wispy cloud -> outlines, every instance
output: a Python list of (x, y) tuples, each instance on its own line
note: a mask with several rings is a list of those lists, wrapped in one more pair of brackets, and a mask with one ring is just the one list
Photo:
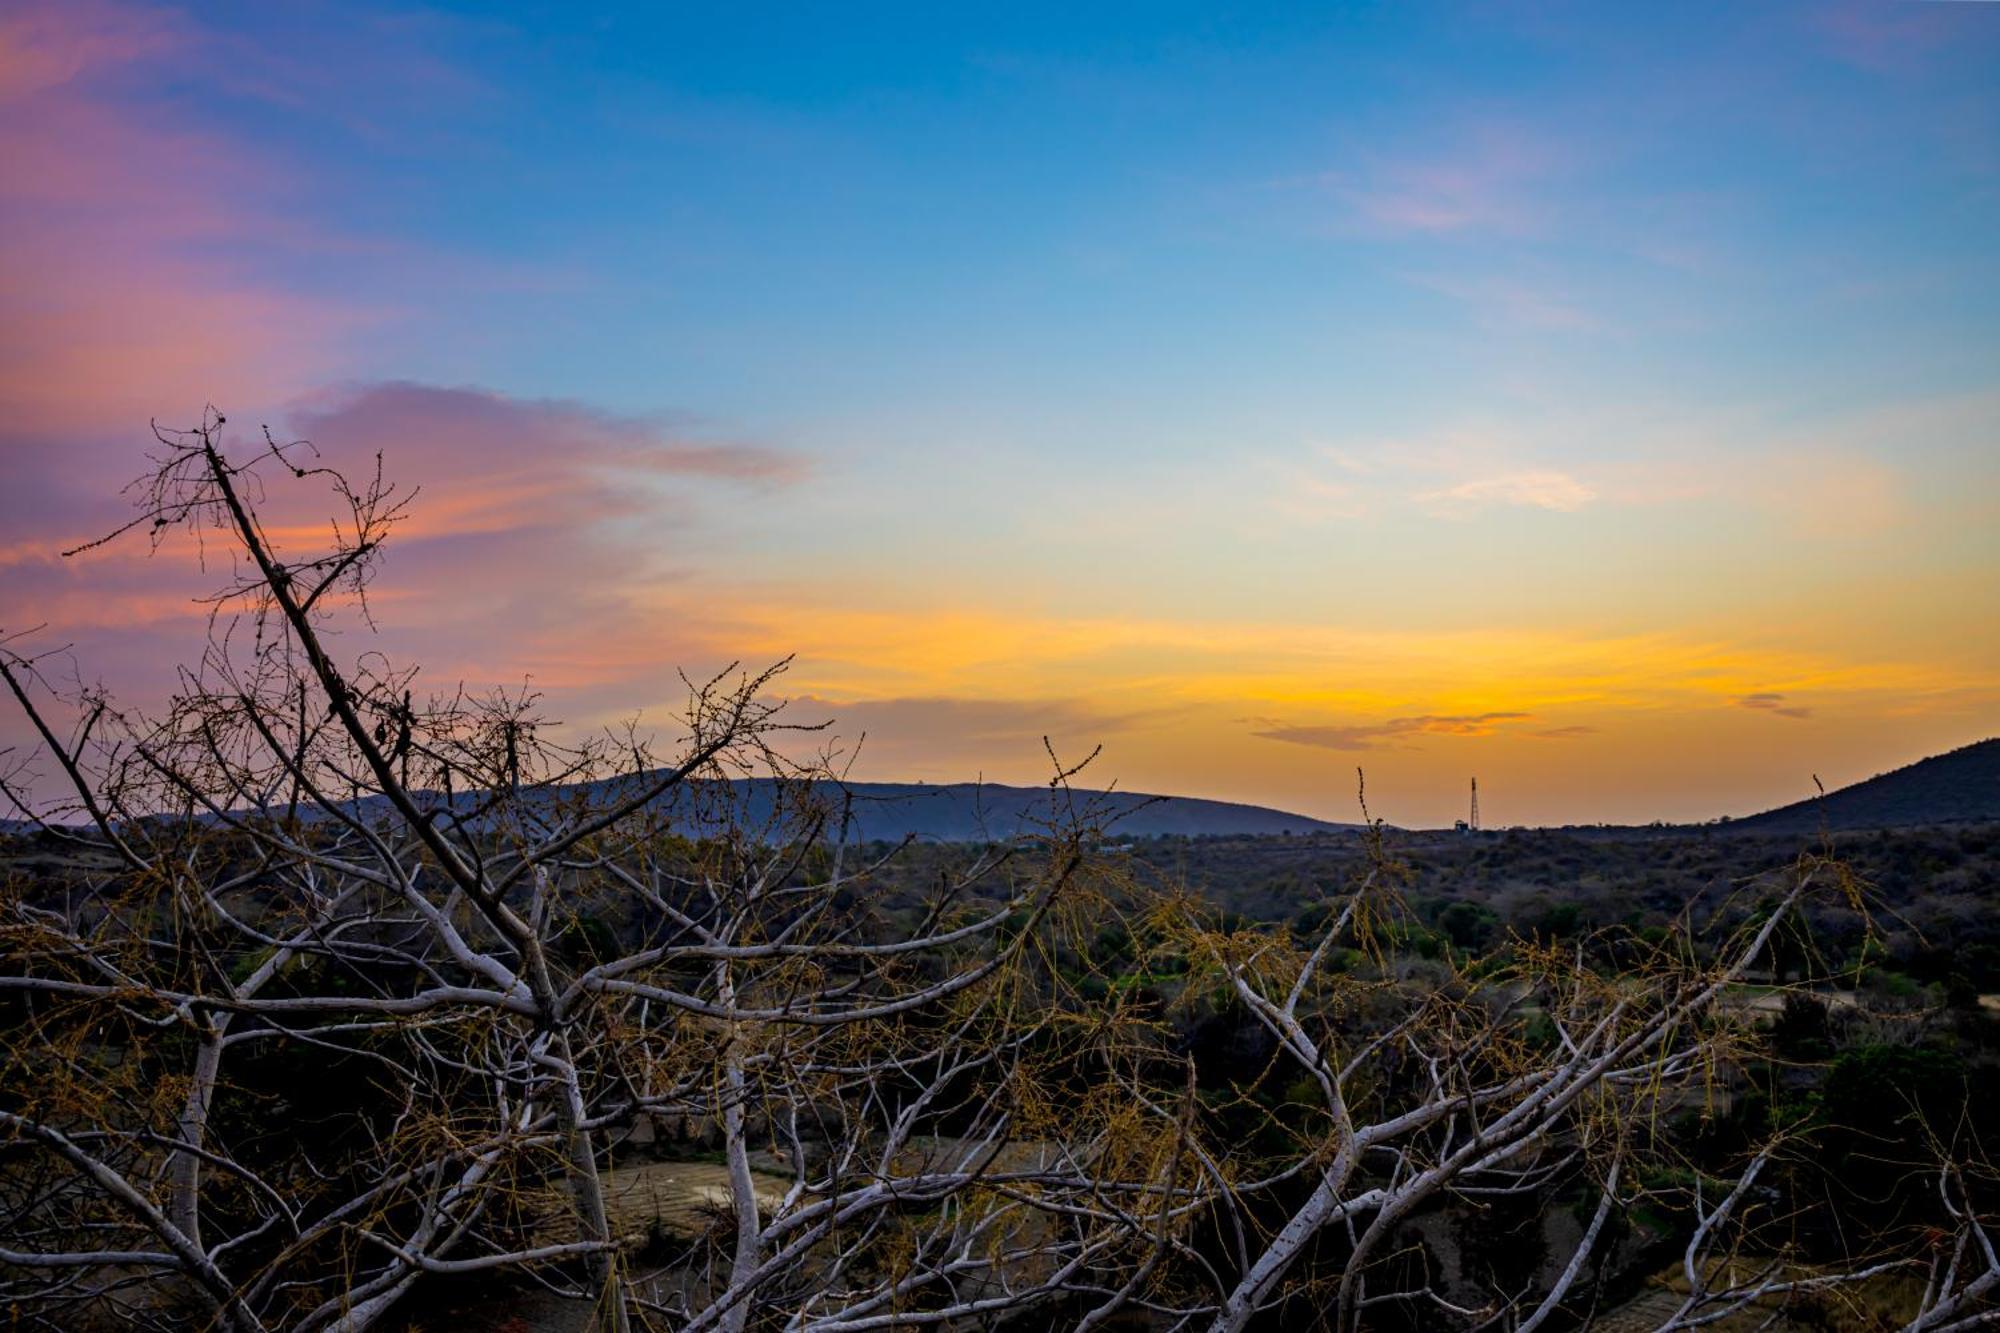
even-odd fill
[(587, 488), (592, 512), (617, 511), (619, 497), (635, 500), (628, 483), (635, 477), (653, 476), (777, 485), (797, 480), (807, 467), (803, 456), (756, 443), (705, 437), (692, 417), (668, 412), (642, 416), (617, 415), (575, 400), (519, 397), (476, 386), (447, 387), (397, 381), (343, 386), (304, 397), (287, 414), (291, 429), (350, 451), (390, 451), (431, 478), (448, 479), (469, 508), (485, 508), (481, 493), (554, 502)]
[(1736, 707), (1797, 719), (1809, 718), (1812, 714), (1812, 708), (1787, 703), (1787, 697), (1784, 693), (1768, 692), (1756, 692), (1737, 697), (1733, 702)]
[(1405, 506), (1437, 518), (1462, 518), (1495, 509), (1525, 506), (1562, 514), (1594, 507), (1653, 508), (1665, 505), (1742, 508), (1768, 516), (1775, 532), (1823, 541), (1866, 542), (1906, 528), (1918, 511), (1926, 481), (1906, 460), (1920, 454), (1967, 467), (1990, 446), (2000, 397), (1984, 391), (1832, 413), (1807, 423), (1777, 422), (1744, 410), (1686, 409), (1652, 406), (1552, 415), (1532, 433), (1502, 418), (1475, 417), (1405, 434), (1354, 437), (1310, 445), (1296, 462), (1274, 463), (1270, 506), (1305, 521), (1386, 513)]
[(1493, 734), (1505, 724), (1529, 720), (1533, 715), (1523, 712), (1491, 712), (1465, 715), (1428, 715), (1390, 719), (1385, 722), (1349, 725), (1308, 725), (1278, 726), (1252, 731), (1259, 738), (1339, 751), (1359, 751), (1389, 748), (1411, 737), (1422, 735), (1482, 736)]
[(187, 43), (188, 32), (174, 13), (96, 0), (66, 0), (61, 4), (26, 1), (0, 20), (0, 100), (21, 97), (66, 84), (94, 69), (167, 55)]
[(1596, 491), (1567, 473), (1553, 470), (1537, 470), (1469, 480), (1446, 488), (1421, 493), (1417, 498), (1435, 513), (1458, 516), (1497, 506), (1529, 507), (1561, 512), (1575, 512), (1596, 499)]
[(1394, 153), (1358, 153), (1352, 163), (1325, 174), (1320, 182), (1341, 202), (1352, 225), (1393, 235), (1448, 235), (1468, 233), (1529, 234), (1543, 229), (1551, 218), (1552, 204), (1544, 189), (1569, 160), (1566, 148), (1548, 137), (1517, 126), (1487, 123), (1468, 130), (1446, 144), (1426, 147), (1412, 146)]
[(1560, 513), (1576, 512), (1600, 500), (1599, 487), (1570, 471), (1536, 459), (1534, 449), (1505, 432), (1470, 426), (1444, 429), (1426, 436), (1353, 442), (1317, 448), (1314, 464), (1280, 470), (1282, 484), (1272, 497), (1273, 506), (1289, 516), (1308, 521), (1411, 509), (1435, 518), (1460, 519), (1498, 508), (1528, 508)]

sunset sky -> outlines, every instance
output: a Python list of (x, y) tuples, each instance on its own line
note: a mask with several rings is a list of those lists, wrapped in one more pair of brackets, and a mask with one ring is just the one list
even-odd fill
[(3, 1), (0, 25), (0, 627), (143, 703), (200, 649), (211, 572), (130, 543), (67, 562), (56, 551), (120, 522), (155, 419), (189, 425), (210, 402), (250, 430), (260, 423), (424, 488), (377, 589), (382, 645), (438, 683), (533, 683), (569, 726), (673, 718), (677, 671), (798, 654), (783, 691), (862, 749), (857, 778), (1031, 781), (1047, 775), (1041, 736), (1119, 785), (1352, 817), (1355, 767), (1392, 823), (1448, 823), (1476, 774), (1489, 824), (1701, 818), (1768, 807), (2000, 731), (2000, 4), (1176, 6), (371, 6)]

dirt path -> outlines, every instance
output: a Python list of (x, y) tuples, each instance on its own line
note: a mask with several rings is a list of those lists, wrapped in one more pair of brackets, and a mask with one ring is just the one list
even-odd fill
[[(604, 1173), (607, 1208), (613, 1233), (621, 1238), (644, 1234), (653, 1220), (670, 1233), (689, 1237), (705, 1230), (714, 1219), (731, 1211), (733, 1198), (727, 1166), (717, 1163), (693, 1162), (644, 1162), (617, 1166)], [(762, 1210), (770, 1211), (781, 1201), (791, 1182), (777, 1175), (752, 1171), (754, 1189)]]

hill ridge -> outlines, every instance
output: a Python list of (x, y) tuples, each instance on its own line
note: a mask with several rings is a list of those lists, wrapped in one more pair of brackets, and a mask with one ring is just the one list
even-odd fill
[(2000, 738), (1988, 738), (1905, 765), (1817, 796), (1730, 821), (1730, 829), (1751, 832), (1811, 833), (1824, 826), (1831, 832), (1958, 822), (2000, 821)]
[[(841, 784), (853, 797), (856, 834), (864, 840), (893, 840), (908, 835), (935, 841), (1006, 840), (1034, 830), (1055, 794), (1045, 785), (1027, 787), (993, 783), (851, 782)], [(1348, 832), (1359, 827), (1254, 804), (1185, 796), (1078, 788), (1071, 793), (1080, 805), (1088, 803), (1105, 812), (1107, 837), (1208, 836), (1243, 836)], [(768, 779), (737, 779), (751, 784), (752, 810), (768, 799)]]
[[(908, 836), (935, 842), (1007, 841), (1045, 828), (1055, 794), (1049, 786), (1022, 787), (980, 782), (938, 784), (848, 781), (836, 785), (850, 795), (849, 836), (864, 841), (896, 841)], [(1079, 809), (1088, 807), (1108, 839), (1168, 836), (1258, 836), (1351, 832), (1360, 828), (1263, 806), (1204, 798), (1074, 787), (1070, 793)], [(727, 805), (745, 828), (769, 826), (777, 812), (780, 784), (768, 776), (726, 779), (734, 794)], [(580, 794), (594, 803), (609, 804), (644, 787), (654, 773), (640, 773), (532, 791), (531, 803)], [(656, 809), (687, 819), (691, 828), (717, 828), (720, 811), (699, 795), (704, 783), (678, 788), (661, 799)], [(356, 810), (366, 818), (385, 817), (390, 807), (383, 796), (366, 796)], [(469, 813), (479, 803), (476, 794), (458, 793), (449, 803)], [(437, 793), (420, 793), (425, 803), (443, 800)]]

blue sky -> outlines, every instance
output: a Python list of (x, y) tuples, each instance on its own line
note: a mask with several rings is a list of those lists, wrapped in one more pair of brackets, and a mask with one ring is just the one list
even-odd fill
[[(377, 75), (355, 70), (289, 114), (190, 87), (188, 96), (289, 163), (310, 164), (312, 212), (352, 232), (435, 249), (564, 291), (556, 325), (489, 331), (514, 386), (644, 411), (700, 393), (734, 416), (925, 391), (1003, 409), (1028, 388), (1100, 409), (1139, 400), (1155, 416), (1241, 410), (1220, 369), (1302, 411), (1383, 381), (1501, 395), (1523, 374), (1561, 374), (1615, 392), (1663, 386), (1731, 399), (1967, 388), (1991, 367), (1995, 21), (1979, 7), (1866, 6), (1849, 34), (1828, 9), (1764, 10), (1746, 26), (1742, 7), (1547, 11), (1525, 23), (1500, 7), (1363, 11), (1310, 24), (1250, 11), (1214, 19), (1153, 5), (1089, 21), (1010, 7), (1006, 21), (941, 26), (929, 15), (778, 11), (726, 25), (686, 14), (389, 16), (356, 25), (412, 52)], [(261, 31), (251, 9), (244, 30), (256, 43), (309, 48), (335, 15)], [(395, 346), (380, 373), (449, 374), (454, 352)], [(533, 291), (473, 297), (518, 316), (549, 310)], [(1521, 322), (1543, 334), (1526, 347), (1495, 346)], [(456, 301), (434, 308), (445, 332), (464, 332)], [(1163, 394), (1162, 378), (1193, 371), (1184, 394)]]

